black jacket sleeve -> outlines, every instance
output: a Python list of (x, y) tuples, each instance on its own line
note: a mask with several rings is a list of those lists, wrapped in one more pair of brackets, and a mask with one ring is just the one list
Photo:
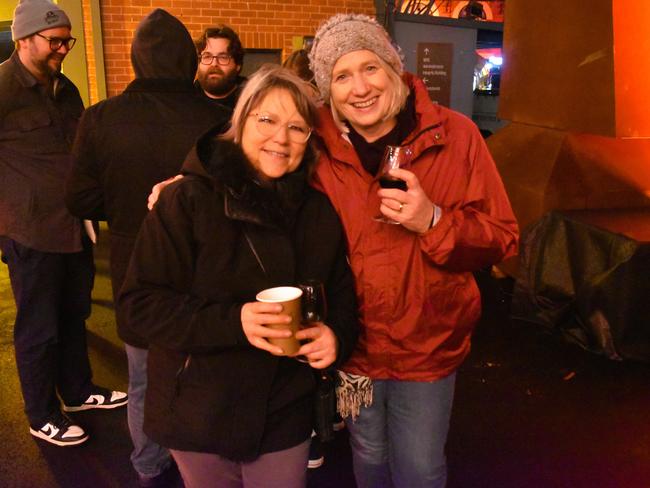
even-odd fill
[(353, 275), (348, 262), (346, 239), (338, 215), (327, 198), (322, 194), (312, 189), (309, 202), (303, 212), (303, 232), (298, 234), (296, 245), (299, 260), (300, 276), (305, 279), (315, 278), (321, 280), (325, 286), (328, 310), (325, 322), (334, 332), (338, 340), (338, 355), (334, 367), (341, 365), (349, 358), (356, 344), (359, 332), (358, 315)]
[(72, 151), (73, 161), (71, 170), (66, 181), (65, 198), (66, 205), (71, 214), (77, 217), (94, 220), (107, 220), (104, 208), (104, 192), (102, 184), (102, 171), (96, 148), (94, 137), (96, 133), (96, 128), (94, 122), (94, 112), (92, 108), (84, 112), (79, 125)]
[(354, 285), (353, 275), (348, 262), (345, 239), (341, 236), (336, 252), (336, 259), (326, 284), (328, 304), (328, 318), (326, 322), (332, 329), (337, 337), (339, 347), (336, 361), (331, 368), (336, 368), (345, 363), (352, 353), (357, 341), (359, 332), (358, 313)]
[[(150, 343), (168, 349), (190, 353), (208, 352), (216, 349), (248, 345), (240, 320), (241, 303), (215, 301), (194, 292), (195, 282), (202, 272), (209, 274), (210, 270), (197, 269), (199, 247), (194, 238), (194, 229), (198, 219), (206, 218), (206, 200), (209, 196), (207, 190), (199, 193), (188, 191), (192, 184), (187, 179), (169, 186), (162, 194), (156, 206), (146, 217), (136, 242), (126, 279), (121, 291), (117, 311), (127, 324)], [(209, 218), (220, 218), (216, 215)]]

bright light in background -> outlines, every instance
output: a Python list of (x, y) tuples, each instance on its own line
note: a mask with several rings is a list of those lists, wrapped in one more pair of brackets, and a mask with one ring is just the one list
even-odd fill
[(503, 57), (491, 56), (488, 60), (489, 63), (495, 66), (501, 66), (503, 61)]
[(497, 94), (499, 89), (500, 76), (500, 72), (503, 61), (502, 51), (501, 48), (482, 48), (476, 50), (477, 56), (477, 63), (474, 70), (473, 90), (480, 92), (489, 92), (493, 94)]
[(501, 58), (502, 56), (502, 49), (500, 48), (481, 48), (476, 50), (477, 54), (484, 59), (488, 59), (492, 57), (497, 57)]

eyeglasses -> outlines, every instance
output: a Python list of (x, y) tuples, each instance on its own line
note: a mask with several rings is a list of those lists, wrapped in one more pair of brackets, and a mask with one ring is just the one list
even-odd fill
[(306, 125), (294, 122), (281, 123), (275, 116), (262, 113), (252, 113), (248, 115), (254, 117), (257, 130), (264, 136), (271, 137), (275, 135), (281, 128), (286, 127), (289, 140), (295, 143), (303, 144), (307, 142), (312, 132), (312, 129)]
[(51, 51), (58, 51), (64, 45), (68, 51), (72, 49), (76, 42), (76, 38), (72, 37), (66, 38), (51, 37), (45, 36), (37, 32), (36, 35), (48, 41)]
[(230, 54), (222, 53), (215, 55), (210, 54), (212, 53), (204, 52), (199, 57), (201, 64), (207, 65), (211, 65), (213, 62), (213, 60), (216, 60), (218, 65), (225, 66), (229, 64), (233, 58)]

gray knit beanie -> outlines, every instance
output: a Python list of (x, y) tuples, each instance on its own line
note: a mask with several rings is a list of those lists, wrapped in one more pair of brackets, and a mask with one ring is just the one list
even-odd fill
[(69, 19), (65, 12), (49, 0), (20, 0), (19, 4), (15, 8), (13, 20), (11, 27), (12, 33), (12, 39), (15, 41), (47, 29), (65, 26), (71, 28), (71, 24)]
[(316, 33), (310, 53), (310, 67), (314, 73), (316, 82), (324, 100), (329, 102), (332, 70), (339, 58), (350, 52), (358, 50), (368, 50), (373, 52), (389, 65), (401, 76), (403, 69), (403, 64), (398, 49), (393, 44), (389, 36), (382, 26), (373, 18), (360, 14), (336, 14), (322, 24)]

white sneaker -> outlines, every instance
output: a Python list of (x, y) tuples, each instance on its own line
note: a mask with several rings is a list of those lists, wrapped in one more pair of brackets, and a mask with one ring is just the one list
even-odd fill
[(58, 446), (71, 446), (80, 444), (86, 441), (89, 437), (87, 433), (79, 426), (73, 423), (68, 417), (61, 413), (57, 412), (51, 416), (45, 424), (38, 429), (30, 428), (30, 432), (33, 436)]
[(128, 396), (125, 392), (117, 391), (111, 391), (107, 389), (99, 387), (94, 387), (93, 391), (83, 403), (78, 405), (63, 405), (63, 411), (68, 412), (75, 412), (93, 409), (111, 409), (120, 407), (128, 403)]

